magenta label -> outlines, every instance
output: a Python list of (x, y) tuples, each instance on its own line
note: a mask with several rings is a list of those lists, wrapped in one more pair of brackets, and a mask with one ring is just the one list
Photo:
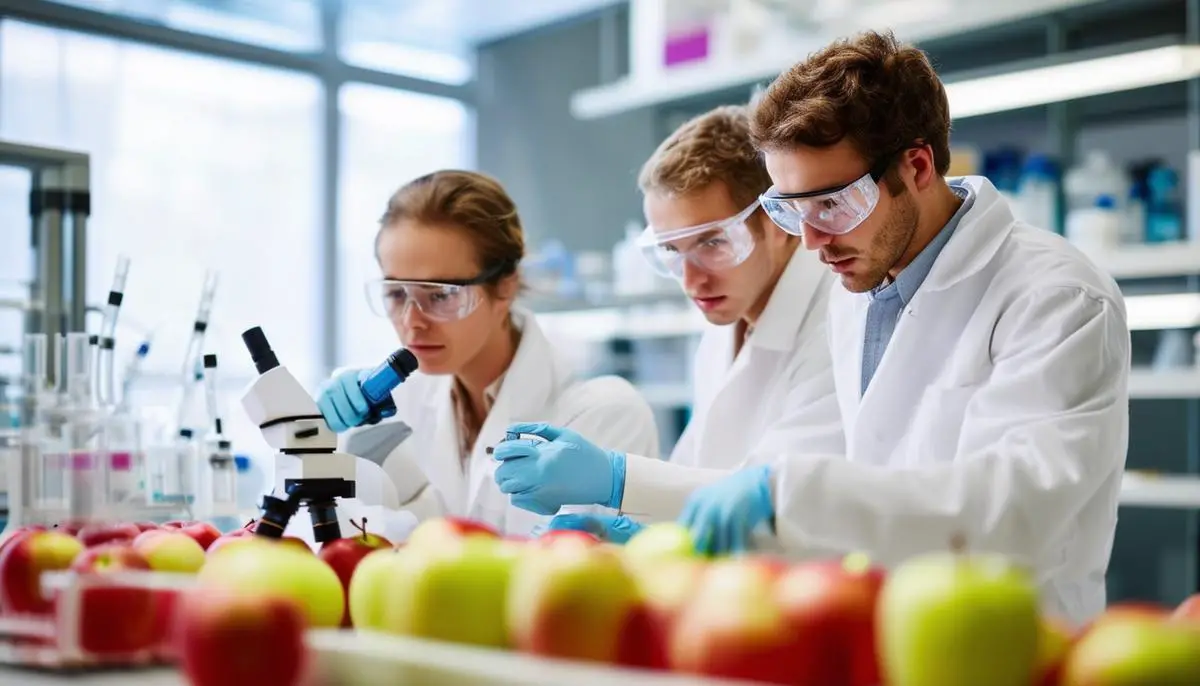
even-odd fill
[(668, 67), (704, 59), (709, 55), (710, 32), (706, 26), (696, 30), (672, 35), (667, 38), (664, 51), (664, 63)]
[(112, 469), (119, 471), (127, 471), (132, 469), (133, 457), (131, 453), (125, 452), (115, 452), (110, 454), (110, 465)]
[(87, 470), (93, 468), (93, 454), (84, 452), (74, 452), (70, 454), (70, 470)]

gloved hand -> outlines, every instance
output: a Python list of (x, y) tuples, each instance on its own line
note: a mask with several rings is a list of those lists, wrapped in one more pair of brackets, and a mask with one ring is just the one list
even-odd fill
[[(493, 457), (501, 462), (495, 470), (494, 478), (501, 491), (510, 495), (514, 506), (542, 515), (553, 515), (564, 505), (602, 505), (618, 509), (623, 494), (625, 473), (625, 454), (598, 448), (572, 430), (539, 423), (517, 423), (508, 427), (505, 439), (494, 448)], [(532, 434), (547, 440), (520, 439), (518, 434)]]
[(548, 530), (575, 530), (590, 533), (603, 540), (619, 544), (624, 544), (645, 526), (640, 523), (625, 516), (593, 514), (564, 514), (553, 517), (548, 524)]
[(360, 387), (360, 377), (367, 370), (348, 370), (326, 381), (319, 390), (317, 405), (330, 428), (336, 433), (340, 433), (363, 424), (371, 408)]
[(763, 465), (739, 471), (722, 480), (696, 490), (689, 498), (678, 521), (689, 528), (695, 541), (698, 552), (713, 555), (723, 555), (746, 551), (751, 531), (763, 523), (773, 524), (774, 509), (770, 491), (770, 467)]

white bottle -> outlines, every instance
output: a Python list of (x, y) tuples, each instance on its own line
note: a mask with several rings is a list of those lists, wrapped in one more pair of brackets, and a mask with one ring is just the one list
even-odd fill
[(1055, 232), (1060, 232), (1057, 208), (1057, 183), (1056, 174), (1052, 161), (1044, 155), (1030, 155), (1025, 164), (1016, 201), (1013, 208), (1017, 218), (1033, 226)]
[(1116, 200), (1113, 196), (1105, 194), (1097, 197), (1092, 207), (1073, 209), (1068, 213), (1065, 230), (1066, 239), (1085, 252), (1093, 254), (1111, 250), (1118, 246), (1123, 219), (1122, 213), (1117, 209)]

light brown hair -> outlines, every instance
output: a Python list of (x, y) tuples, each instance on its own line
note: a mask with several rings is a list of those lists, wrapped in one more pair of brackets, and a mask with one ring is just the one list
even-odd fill
[[(792, 149), (799, 146), (828, 147), (846, 138), (872, 166), (916, 143), (930, 145), (937, 173), (945, 176), (950, 162), (949, 143), (950, 117), (946, 92), (926, 54), (917, 48), (900, 43), (892, 33), (867, 32), (852, 38), (842, 39), (813, 54), (775, 79), (762, 95), (753, 112), (751, 130), (754, 146), (763, 151)], [(891, 172), (885, 178), (892, 193), (903, 191), (898, 178)]]
[(483, 271), (498, 270), (497, 279), (515, 272), (525, 253), (523, 229), (515, 204), (499, 182), (491, 176), (476, 172), (460, 170), (441, 170), (410, 181), (395, 192), (388, 201), (375, 242), (376, 256), (378, 260), (379, 238), (386, 229), (406, 220), (429, 226), (444, 226), (465, 231), (477, 252), (477, 259)]
[(643, 193), (682, 195), (700, 191), (715, 182), (724, 183), (739, 209), (749, 206), (772, 185), (761, 157), (751, 143), (748, 107), (740, 106), (722, 106), (687, 121), (663, 141), (641, 169), (638, 180), (639, 187)]

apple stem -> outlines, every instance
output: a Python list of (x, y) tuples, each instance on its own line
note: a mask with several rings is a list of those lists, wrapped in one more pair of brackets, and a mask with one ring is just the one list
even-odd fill
[(951, 536), (949, 544), (951, 551), (956, 554), (962, 554), (966, 552), (967, 544), (966, 536), (962, 532), (957, 532)]
[(361, 525), (352, 519), (350, 522), (361, 534), (363, 544), (368, 542), (366, 525), (367, 527), (367, 519), (365, 516), (361, 518)]

